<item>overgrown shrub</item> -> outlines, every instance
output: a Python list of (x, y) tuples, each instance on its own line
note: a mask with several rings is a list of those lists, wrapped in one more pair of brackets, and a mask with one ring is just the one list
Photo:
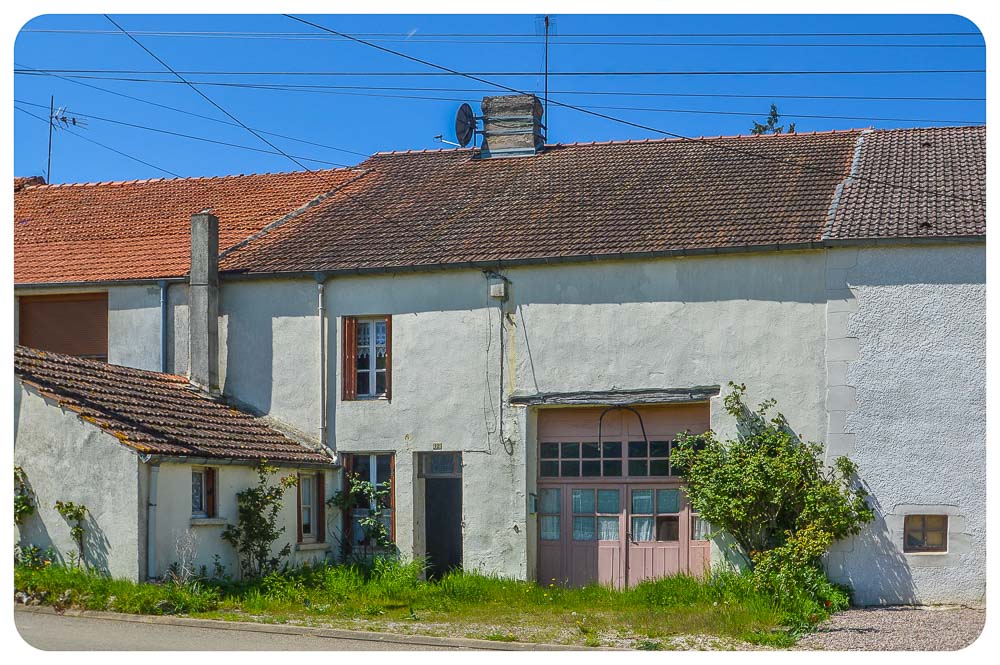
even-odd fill
[(776, 402), (768, 399), (753, 412), (744, 404), (745, 386), (730, 383), (730, 392), (724, 399), (725, 410), (737, 420), (738, 439), (722, 442), (711, 432), (700, 435), (681, 435), (673, 458), (687, 484), (686, 492), (694, 510), (714, 527), (731, 537), (752, 570), (752, 578), (756, 587), (771, 594), (781, 606), (792, 613), (795, 624), (819, 619), (828, 612), (846, 606), (846, 593), (828, 581), (822, 569), (822, 558), (834, 542), (855, 534), (875, 517), (866, 500), (868, 493), (854, 482), (858, 467), (846, 457), (837, 457), (830, 468), (824, 462), (822, 445), (804, 441), (795, 434), (781, 414), (769, 415)]
[(84, 504), (76, 504), (71, 501), (64, 502), (60, 500), (56, 500), (54, 507), (71, 527), (70, 531), (72, 537), (77, 545), (77, 552), (70, 557), (79, 561), (81, 565), (86, 565), (86, 560), (84, 554), (84, 544), (85, 532), (83, 524), (88, 510)]
[(288, 542), (275, 555), (272, 550), (275, 542), (285, 530), (284, 526), (278, 527), (278, 520), (282, 505), (282, 499), (286, 491), (297, 484), (297, 478), (293, 476), (281, 477), (275, 485), (270, 482), (270, 477), (277, 472), (277, 468), (267, 464), (266, 460), (262, 460), (257, 467), (258, 484), (236, 494), (238, 511), (237, 524), (228, 524), (221, 537), (235, 548), (239, 557), (241, 576), (246, 579), (260, 578), (278, 569), (282, 559), (290, 554), (291, 546)]
[(23, 524), (25, 520), (33, 514), (35, 510), (35, 504), (34, 497), (23, 468), (15, 465), (14, 468), (14, 519), (15, 525), (19, 526)]

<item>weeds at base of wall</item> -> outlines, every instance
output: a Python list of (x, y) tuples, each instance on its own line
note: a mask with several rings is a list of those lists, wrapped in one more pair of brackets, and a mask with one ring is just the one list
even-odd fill
[(273, 573), (254, 581), (201, 581), (145, 583), (117, 580), (55, 564), (39, 568), (15, 567), (15, 586), (18, 602), (144, 614), (193, 614), (211, 618), (364, 628), (398, 632), (401, 625), (459, 635), (477, 627), (498, 627), (483, 631), (494, 639), (592, 645), (616, 645), (616, 634), (635, 647), (642, 639), (669, 647), (681, 635), (702, 635), (773, 647), (789, 647), (796, 639), (789, 612), (760, 591), (747, 575), (720, 571), (707, 580), (678, 576), (644, 583), (626, 591), (597, 586), (574, 589), (456, 571), (439, 580), (425, 581), (421, 562), (401, 563), (393, 559), (376, 559), (369, 567), (325, 565), (309, 566)]

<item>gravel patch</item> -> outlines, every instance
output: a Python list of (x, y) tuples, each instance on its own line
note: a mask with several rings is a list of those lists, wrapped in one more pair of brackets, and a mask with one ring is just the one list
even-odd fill
[(985, 620), (985, 610), (951, 606), (901, 607), (861, 608), (851, 609), (833, 616), (813, 633), (800, 639), (796, 648), (819, 650), (910, 651), (938, 651), (963, 649), (977, 639), (983, 628)]

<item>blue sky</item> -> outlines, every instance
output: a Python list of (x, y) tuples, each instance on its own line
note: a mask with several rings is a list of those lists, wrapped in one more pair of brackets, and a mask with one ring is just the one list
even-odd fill
[[(984, 73), (911, 74), (560, 76), (560, 72), (652, 72), (819, 71), (985, 69), (985, 50), (976, 26), (960, 16), (556, 15), (550, 50), (550, 97), (671, 133), (693, 136), (747, 133), (755, 120), (764, 121), (772, 101), (799, 132), (864, 127), (936, 126), (985, 122), (985, 102), (794, 98), (804, 96), (985, 98)], [(302, 140), (266, 135), (267, 139), (311, 168), (356, 164), (374, 151), (439, 148), (435, 134), (453, 141), (455, 111), (464, 100), (475, 108), (489, 87), (455, 76), (425, 76), (433, 70), (375, 49), (340, 39), (278, 15), (116, 15), (114, 19), (131, 32), (227, 33), (195, 36), (136, 34), (141, 43), (176, 70), (227, 73), (184, 75), (205, 84), (200, 89), (248, 127)], [(45, 172), (49, 95), (87, 126), (55, 132), (52, 182), (94, 181), (298, 170), (286, 157), (176, 136), (180, 134), (272, 151), (183, 84), (114, 79), (177, 80), (124, 35), (100, 15), (49, 15), (34, 19), (23, 28), (15, 44), (16, 70), (101, 70), (58, 73), (70, 79), (44, 75), (15, 74), (15, 163), (17, 176)], [(380, 45), (466, 72), (520, 72), (526, 76), (484, 76), (514, 88), (541, 91), (543, 59), (539, 18), (533, 15), (477, 16), (306, 16), (343, 34), (372, 34)], [(550, 105), (549, 141), (565, 142), (657, 138), (663, 135)], [(201, 118), (88, 87), (93, 86), (205, 116)], [(306, 72), (310, 75), (278, 75), (273, 72)], [(375, 73), (423, 74), (389, 77)], [(764, 37), (762, 33), (806, 33)], [(293, 38), (272, 33), (303, 33)], [(120, 123), (156, 128), (157, 132)]]

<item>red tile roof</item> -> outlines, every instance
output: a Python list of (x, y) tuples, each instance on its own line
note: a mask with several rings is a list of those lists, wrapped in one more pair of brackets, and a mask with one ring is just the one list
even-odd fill
[(163, 278), (184, 276), (189, 269), (190, 243), (190, 215), (209, 207), (220, 219), (220, 248), (226, 248), (259, 231), (262, 227), (308, 204), (314, 198), (359, 176), (357, 172), (347, 169), (319, 171), (220, 177), (30, 186), (18, 190), (15, 182), (14, 241), (15, 283), (51, 283)]
[(332, 465), (330, 458), (289, 438), (258, 419), (190, 387), (185, 377), (134, 369), (16, 345), (14, 357), (15, 375), (47, 397), (78, 414), (80, 418), (101, 428), (140, 453), (193, 458), (213, 458), (252, 461), (264, 459), (273, 462)]
[(255, 272), (346, 270), (508, 260), (606, 255), (815, 242), (820, 241), (834, 192), (849, 169), (859, 131), (795, 135), (553, 145), (534, 157), (478, 160), (470, 149), (378, 154), (359, 165), (370, 173), (304, 214), (225, 257), (222, 269)]
[(839, 199), (827, 237), (833, 239), (917, 237), (980, 236), (986, 234), (985, 195), (986, 171), (986, 126), (875, 130), (863, 136), (856, 172), (863, 178), (848, 180)]
[(15, 195), (15, 283), (97, 281), (182, 276), (187, 272), (189, 215), (210, 205), (221, 221), (222, 270), (256, 273), (410, 268), (430, 265), (573, 258), (782, 246), (810, 246), (844, 240), (978, 236), (985, 235), (985, 127), (831, 132), (806, 134), (551, 145), (535, 157), (479, 160), (471, 149), (378, 153), (354, 169), (319, 172), (325, 182), (308, 173), (59, 186), (29, 186)]
[(41, 176), (28, 176), (24, 177), (14, 177), (14, 192), (18, 192), (26, 187), (36, 185), (45, 184), (45, 179)]

